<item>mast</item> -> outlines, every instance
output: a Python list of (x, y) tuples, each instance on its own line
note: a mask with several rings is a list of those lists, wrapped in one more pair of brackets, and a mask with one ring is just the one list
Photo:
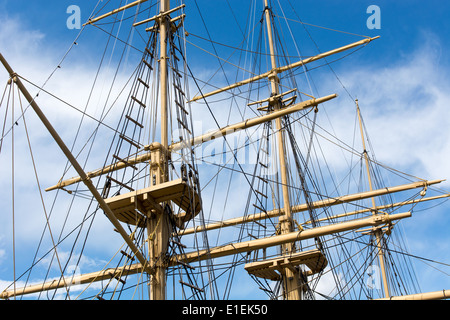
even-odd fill
[[(286, 234), (294, 231), (291, 208), (289, 196), (286, 161), (286, 155), (284, 141), (284, 132), (281, 118), (275, 119), (277, 143), (280, 169), (283, 203), (285, 214), (280, 219), (281, 234)], [(269, 77), (271, 88), (271, 95), (276, 96), (280, 94), (279, 87), (279, 80), (276, 69), (277, 67), (272, 28), (271, 15), (271, 10), (268, 4), (268, 0), (264, 0), (265, 6), (265, 14), (271, 63), (272, 73)], [(302, 297), (299, 271), (295, 268), (284, 268), (282, 279), (284, 293), (284, 298), (288, 300), (300, 300)], [(295, 247), (294, 243), (289, 243), (281, 246), (282, 250), (282, 255), (289, 255), (295, 252)], [(281, 110), (281, 103), (276, 99), (274, 107), (275, 112)]]
[[(154, 155), (150, 161), (151, 165), (150, 182), (151, 185), (157, 185), (168, 181), (168, 159), (169, 155), (167, 150), (168, 146), (168, 69), (167, 42), (168, 22), (166, 14), (170, 9), (170, 0), (160, 0), (159, 34), (160, 40), (160, 58), (159, 62), (160, 66), (160, 99), (161, 103), (160, 107), (161, 117), (161, 144), (155, 144), (155, 148), (150, 152)], [(167, 252), (171, 225), (166, 209), (168, 204), (164, 203), (161, 210), (151, 210), (148, 214), (147, 224), (148, 244), (149, 258), (150, 264), (155, 266), (155, 270), (154, 274), (150, 275), (150, 300), (164, 300), (166, 297), (166, 268), (164, 258)]]
[[(376, 238), (376, 242), (378, 258), (381, 271), (382, 279), (384, 294), (385, 298), (390, 296), (388, 283), (387, 278), (385, 262), (383, 249), (382, 244), (383, 232), (381, 228), (374, 228), (373, 232)], [(366, 149), (364, 133), (363, 129), (361, 116), (358, 99), (356, 99), (357, 112), (359, 123), (360, 129), (364, 156), (369, 185), (370, 191), (373, 191), (373, 185), (371, 176), (370, 169), (368, 154)], [(372, 205), (372, 212), (375, 216), (377, 206), (374, 197), (371, 197)]]
[(160, 24), (160, 29), (159, 33), (160, 37), (160, 72), (161, 94), (161, 143), (164, 148), (168, 148), (168, 95), (167, 91), (168, 87), (167, 79), (168, 75), (168, 71), (167, 66), (168, 66), (167, 55), (167, 42), (168, 22), (165, 13), (170, 10), (170, 0), (161, 0), (161, 6), (160, 11), (161, 15)]

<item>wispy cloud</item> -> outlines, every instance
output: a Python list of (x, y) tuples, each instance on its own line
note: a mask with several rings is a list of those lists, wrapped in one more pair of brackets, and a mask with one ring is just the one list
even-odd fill
[[(44, 192), (43, 189), (54, 184), (60, 179), (67, 161), (50, 136), (32, 111), (28, 109), (25, 116), (43, 199), (38, 191), (36, 178), (28, 147), (28, 139), (25, 133), (25, 124), (21, 118), (15, 126), (14, 147), (15, 170), (12, 174), (11, 133), (6, 133), (0, 158), (3, 163), (0, 167), (1, 187), (0, 203), (4, 206), (4, 221), (0, 228), (2, 248), (0, 252), (0, 261), (7, 272), (3, 272), (1, 284), (10, 285), (12, 278), (12, 207), (11, 181), (13, 176), (15, 185), (14, 217), (16, 221), (15, 230), (17, 274), (28, 268), (31, 261), (24, 261), (24, 256), (17, 254), (25, 250), (34, 253), (35, 248), (29, 249), (30, 244), (37, 245), (44, 229), (45, 233), (40, 249), (42, 254), (70, 230), (75, 229), (82, 221), (83, 217), (77, 207), (68, 219), (65, 212), (71, 207), (70, 196), (58, 201), (56, 209), (52, 209), (56, 192)], [(52, 50), (55, 43), (46, 42), (47, 37), (44, 32), (25, 28), (17, 17), (11, 17), (6, 14), (1, 14), (0, 51), (17, 73), (39, 86), (45, 82), (53, 70), (58, 70), (44, 88), (80, 110), (84, 109), (97, 70), (90, 65), (90, 61), (73, 65), (63, 64), (60, 69), (56, 67), (61, 59), (60, 50)], [(68, 146), (71, 147), (81, 116), (80, 112), (42, 92), (36, 100)], [(112, 225), (103, 217), (99, 217), (91, 230), (94, 250), (104, 250), (101, 244), (104, 233), (109, 231), (113, 236), (108, 241), (118, 242), (111, 254), (122, 244), (121, 240), (113, 231)], [(93, 105), (99, 107), (90, 114), (99, 118), (103, 105), (100, 98), (109, 92), (99, 90), (92, 97)], [(97, 126), (97, 122), (85, 117), (85, 130), (80, 130), (80, 136), (87, 138)], [(81, 260), (83, 268), (89, 269), (95, 260), (89, 257), (92, 252), (83, 255)], [(0, 83), (6, 84), (9, 76), (2, 66), (0, 70)], [(64, 244), (59, 247), (58, 252), (63, 259), (68, 258)], [(32, 95), (37, 93), (38, 89), (23, 81)], [(22, 113), (17, 99), (15, 109), (15, 120)], [(106, 84), (111, 78), (111, 73), (106, 74), (99, 80)], [(48, 225), (46, 219), (49, 215), (53, 240), (50, 239)], [(83, 145), (75, 145), (74, 154), (79, 152)], [(118, 82), (124, 83), (127, 79), (119, 76)], [(26, 108), (27, 104), (22, 96), (22, 107)], [(2, 104), (1, 112), (3, 121), (5, 109)], [(31, 279), (30, 283), (39, 283), (39, 280)], [(46, 265), (47, 261), (43, 259), (40, 264)], [(75, 175), (72, 170), (67, 175)], [(34, 277), (39, 277), (39, 270)], [(12, 125), (9, 119), (7, 125)], [(41, 204), (43, 200), (45, 209)], [(11, 116), (10, 110), (7, 117)]]
[[(449, 69), (440, 59), (442, 52), (442, 40), (433, 34), (423, 33), (421, 44), (413, 51), (403, 55), (388, 65), (381, 65), (376, 62), (358, 65), (338, 71), (341, 80), (354, 97), (358, 99), (371, 142), (377, 159), (386, 164), (422, 178), (431, 179), (446, 178), (450, 177), (450, 169), (446, 160), (450, 155), (450, 95), (448, 88), (450, 84)], [(347, 123), (354, 120), (355, 107), (342, 91), (339, 106), (329, 111), (332, 115), (334, 128), (347, 136), (353, 132), (345, 132)], [(330, 83), (326, 86), (331, 87)]]

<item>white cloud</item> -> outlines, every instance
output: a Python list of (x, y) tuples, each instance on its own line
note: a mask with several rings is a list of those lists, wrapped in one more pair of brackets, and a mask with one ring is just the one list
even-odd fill
[[(358, 99), (377, 159), (386, 164), (422, 178), (431, 179), (450, 178), (450, 168), (447, 163), (450, 153), (450, 94), (447, 89), (450, 84), (450, 79), (447, 74), (448, 67), (440, 63), (441, 42), (434, 34), (425, 34), (423, 44), (410, 54), (401, 57), (390, 65), (382, 67), (377, 64), (353, 67), (340, 72), (339, 76), (345, 85)], [(342, 131), (345, 127), (344, 121), (354, 121), (354, 109), (347, 98), (344, 92), (339, 107), (331, 112), (338, 122), (335, 127)]]
[[(41, 253), (52, 246), (45, 218), (45, 210), (48, 217), (51, 213), (50, 225), (56, 242), (65, 223), (64, 235), (82, 222), (84, 205), (79, 205), (71, 211), (69, 218), (65, 221), (70, 202), (70, 196), (64, 198), (58, 197), (57, 205), (51, 210), (56, 192), (44, 192), (43, 189), (57, 183), (63, 173), (67, 161), (31, 108), (25, 114), (29, 134), (43, 198), (46, 209), (42, 207), (24, 128), (23, 121), (19, 120), (15, 130), (14, 154), (15, 164), (14, 176), (15, 192), (15, 239), (18, 253), (32, 244), (37, 245), (43, 229), (47, 228), (41, 248)], [(9, 17), (5, 14), (1, 14), (0, 47), (5, 58), (16, 72), (37, 85), (42, 85), (59, 62), (61, 49), (53, 50), (55, 44), (47, 41), (47, 37), (42, 31), (25, 29), (19, 19)], [(97, 70), (87, 62), (76, 64), (62, 64), (45, 87), (45, 89), (82, 110), (86, 103)], [(66, 144), (71, 147), (81, 116), (79, 112), (41, 92), (37, 102)], [(3, 141), (3, 147), (0, 154), (0, 177), (0, 201), (4, 210), (4, 220), (0, 228), (0, 232), (5, 243), (9, 246), (12, 238), (12, 231), (11, 156), (11, 133)], [(122, 243), (119, 236), (113, 231), (113, 225), (103, 217), (97, 217), (90, 236), (94, 250), (104, 251), (105, 240), (117, 245), (111, 249), (112, 255)], [(98, 123), (87, 118), (80, 132), (82, 144), (74, 146), (75, 154), (79, 151)], [(94, 106), (109, 92), (99, 90), (94, 92), (92, 100)], [(106, 67), (105, 72), (98, 82), (106, 84), (113, 78)], [(0, 66), (0, 83), (6, 84), (8, 77), (6, 70)], [(103, 105), (98, 103), (96, 111), (89, 111), (92, 116), (99, 117)], [(88, 168), (93, 169), (99, 167), (97, 162), (105, 160), (94, 157), (94, 164), (88, 163)], [(25, 85), (33, 96), (38, 90), (30, 84), (23, 81)], [(82, 260), (83, 266), (92, 265), (93, 261), (83, 255)], [(100, 139), (104, 133), (100, 130), (98, 143), (105, 148), (109, 147)], [(1, 248), (0, 253), (0, 263), (4, 260), (7, 253)], [(16, 99), (15, 117), (20, 114), (20, 106)], [(119, 74), (117, 83), (124, 83), (127, 79)], [(76, 175), (73, 169), (66, 174), (71, 177)], [(103, 237), (107, 231), (112, 235), (110, 239)], [(5, 109), (2, 104), (1, 113), (3, 118)], [(22, 96), (23, 107), (28, 106)], [(82, 155), (80, 163), (84, 161)]]
[(0, 263), (1, 265), (4, 260), (6, 256), (6, 251), (4, 249), (0, 249)]
[(20, 66), (18, 68), (23, 71), (28, 65), (26, 59), (22, 60), (23, 57), (28, 58), (36, 57), (36, 52), (41, 52), (46, 49), (42, 44), (45, 38), (45, 34), (38, 30), (25, 30), (20, 20), (16, 18), (11, 18), (3, 13), (0, 17), (2, 31), (0, 34), (0, 43), (3, 49), (1, 53), (5, 54), (6, 52), (10, 54), (9, 58), (13, 62), (20, 62)]
[[(449, 66), (440, 58), (443, 50), (442, 39), (433, 34), (423, 33), (419, 38), (420, 45), (387, 66), (381, 66), (377, 63), (361, 66), (356, 66), (339, 71), (339, 77), (352, 94), (358, 98), (377, 160), (391, 167), (420, 178), (429, 180), (438, 179), (448, 179), (436, 187), (449, 190), (450, 168), (448, 161), (450, 154), (450, 79), (448, 75)], [(413, 218), (403, 221), (412, 254), (445, 262), (447, 258), (445, 246), (434, 243), (448, 243), (448, 235), (444, 227), (449, 221), (447, 213), (449, 204), (445, 204), (430, 211), (413, 213)], [(416, 260), (424, 291), (437, 290), (449, 282), (444, 273), (437, 271), (443, 266), (426, 264)], [(333, 125), (337, 132), (349, 136), (354, 132), (345, 127), (344, 121), (354, 121), (354, 107), (343, 93), (337, 110), (329, 108), (332, 118), (337, 120)], [(425, 207), (432, 207), (441, 201), (426, 204)]]

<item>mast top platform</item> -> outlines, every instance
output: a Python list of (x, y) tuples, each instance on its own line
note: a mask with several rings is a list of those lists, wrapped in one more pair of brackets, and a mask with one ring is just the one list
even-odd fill
[(299, 252), (285, 256), (278, 257), (262, 261), (250, 263), (245, 265), (245, 268), (249, 274), (252, 274), (259, 277), (275, 281), (281, 279), (281, 275), (277, 272), (283, 272), (283, 268), (293, 268), (299, 265), (306, 265), (309, 269), (306, 274), (308, 276), (318, 273), (324, 269), (327, 265), (327, 261), (324, 255), (320, 250), (315, 249), (310, 251)]
[(145, 227), (145, 218), (154, 211), (159, 212), (164, 210), (160, 203), (168, 201), (172, 201), (185, 212), (179, 215), (178, 218), (185, 220), (197, 215), (201, 209), (201, 201), (199, 196), (195, 189), (190, 186), (187, 182), (181, 179), (171, 181), (162, 183), (146, 188), (105, 199), (105, 201), (113, 212), (119, 221), (134, 225), (141, 227)]

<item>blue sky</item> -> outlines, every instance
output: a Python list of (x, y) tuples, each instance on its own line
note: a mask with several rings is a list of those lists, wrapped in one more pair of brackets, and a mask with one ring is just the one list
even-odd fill
[[(450, 69), (449, 46), (450, 22), (448, 18), (450, 3), (442, 0), (421, 1), (417, 0), (402, 1), (360, 0), (336, 1), (295, 0), (294, 5), (297, 13), (304, 22), (356, 34), (381, 37), (362, 50), (352, 55), (346, 63), (335, 63), (333, 67), (340, 79), (353, 96), (360, 99), (368, 128), (379, 160), (421, 178), (440, 179), (450, 179), (450, 169), (447, 162), (450, 156), (450, 96), (448, 88), (450, 84)], [(86, 20), (97, 1), (55, 0), (48, 1), (0, 0), (0, 51), (18, 72), (38, 83), (43, 83), (77, 36), (79, 30), (67, 28), (66, 22), (70, 15), (66, 11), (70, 5), (80, 6), (82, 22)], [(411, 238), (410, 243), (417, 255), (448, 263), (450, 218), (447, 212), (450, 207), (447, 203), (430, 216), (418, 215), (418, 220), (405, 222), (407, 230), (411, 231), (417, 236)], [(67, 64), (77, 62), (68, 72), (49, 85), (64, 97), (80, 99), (77, 104), (82, 105), (84, 100), (75, 92), (60, 85), (59, 80), (69, 81), (69, 87), (87, 90), (83, 84), (89, 81), (78, 73), (72, 74), (74, 70), (89, 71), (96, 58), (87, 54), (92, 51), (99, 52), (104, 34), (95, 29), (87, 31), (79, 41), (79, 45), (67, 60)], [(198, 5), (202, 7), (202, 15), (214, 40), (233, 46), (237, 45), (241, 39), (232, 35), (239, 31), (235, 24), (223, 27), (235, 18), (239, 21), (245, 21), (250, 1), (246, 2), (240, 10), (230, 11), (226, 1), (197, 0)], [(359, 37), (308, 26), (309, 30), (322, 52), (359, 40)], [(195, 4), (188, 0), (187, 9), (187, 29), (194, 34), (207, 36), (202, 27)], [(0, 281), (4, 281), (11, 277), (10, 255), (8, 249), (1, 249), (10, 240), (0, 236)], [(441, 274), (440, 279), (430, 275), (430, 279), (424, 286), (424, 291), (450, 289), (449, 275)], [(381, 11), (381, 29), (369, 30), (366, 23), (370, 15), (366, 11), (370, 5), (377, 5)], [(328, 80), (318, 71), (317, 76), (322, 87), (321, 93), (327, 94), (339, 84), (334, 80)], [(207, 71), (205, 61), (192, 57), (192, 68), (201, 74)], [(309, 42), (305, 41), (302, 53), (307, 56), (317, 53), (315, 47)], [(346, 112), (330, 110), (330, 114), (345, 118)], [(243, 0), (228, 0), (236, 9)], [(296, 14), (285, 8), (286, 17), (296, 18)], [(348, 103), (348, 98), (343, 90), (339, 88), (340, 97)], [(336, 124), (336, 131), (345, 126), (338, 120)], [(62, 115), (65, 110), (55, 111), (54, 119), (58, 119), (59, 111)], [(70, 133), (61, 128), (64, 136), (70, 139)], [(449, 191), (450, 185), (447, 181), (443, 186)], [(6, 79), (6, 74), (0, 74), (0, 80)], [(47, 180), (57, 178), (59, 171)], [(191, 41), (202, 44), (199, 40)]]
[[(427, 31), (443, 37), (450, 29), (450, 23), (446, 17), (450, 4), (444, 1), (435, 0), (423, 2), (418, 0), (404, 1), (365, 1), (358, 0), (336, 1), (296, 1), (295, 6), (299, 8), (298, 13), (304, 22), (310, 23), (364, 35), (381, 35), (384, 39), (365, 55), (376, 54), (382, 50), (385, 58), (394, 59), (400, 54), (407, 52), (418, 45), (418, 36), (422, 32)], [(47, 35), (49, 43), (70, 43), (72, 37), (76, 34), (77, 30), (69, 30), (66, 26), (66, 21), (69, 16), (65, 10), (71, 5), (78, 5), (81, 10), (81, 20), (85, 22), (95, 5), (96, 1), (34, 1), (18, 0), (14, 1), (2, 0), (0, 6), (3, 17), (18, 18), (24, 29), (39, 30)], [(366, 21), (369, 16), (365, 10), (372, 4), (378, 5), (381, 10), (381, 30), (367, 30)], [(228, 7), (225, 1), (199, 1), (199, 5), (207, 12), (217, 6), (226, 11)], [(205, 14), (204, 18), (208, 21), (208, 16), (216, 20), (222, 16), (222, 20), (228, 21), (228, 15), (214, 15)], [(188, 10), (196, 11), (193, 3)], [(240, 1), (229, 1), (232, 5)], [(445, 38), (441, 41), (445, 45)], [(238, 9), (235, 14), (240, 14)], [(443, 55), (443, 59), (449, 59)], [(222, 33), (226, 32), (222, 28)]]
[[(443, 53), (449, 46), (444, 36), (450, 31), (450, 23), (446, 17), (450, 4), (443, 1), (365, 1), (358, 0), (336, 1), (317, 1), (307, 0), (294, 2), (297, 13), (304, 22), (353, 33), (370, 36), (380, 35), (382, 39), (365, 51), (361, 59), (385, 67), (395, 64), (400, 59), (423, 44), (430, 35), (437, 37)], [(68, 47), (76, 36), (79, 30), (66, 28), (66, 22), (70, 15), (66, 11), (70, 5), (78, 5), (81, 10), (81, 20), (86, 21), (95, 6), (95, 1), (31, 1), (21, 0), (13, 1), (1, 0), (0, 5), (2, 19), (13, 19), (20, 21), (20, 25), (23, 30), (33, 30), (41, 33), (46, 36), (42, 41), (42, 45), (47, 46), (54, 52), (56, 57), (64, 54)], [(228, 28), (232, 29), (235, 24), (230, 17), (230, 11), (226, 1), (197, 1), (205, 13), (203, 17), (214, 36), (224, 42), (231, 45), (235, 43)], [(339, 34), (312, 27), (307, 28), (323, 50), (344, 44), (346, 40), (350, 41), (357, 38), (343, 37)], [(372, 4), (379, 5), (381, 12), (381, 29), (368, 30), (366, 22), (370, 15), (366, 13), (367, 8)], [(245, 19), (249, 1), (240, 6), (244, 9), (233, 12), (238, 20)], [(438, 63), (445, 67), (450, 63), (448, 55), (440, 54)], [(99, 34), (93, 33), (90, 38), (84, 39), (85, 43), (95, 43)], [(198, 18), (197, 8), (193, 3), (186, 9)], [(197, 30), (195, 26), (203, 26), (197, 18), (194, 24), (191, 19), (192, 30)], [(295, 15), (290, 12), (288, 5), (285, 14), (293, 19)], [(228, 2), (238, 8), (239, 1), (232, 0)], [(8, 46), (2, 50), (7, 56)], [(230, 25), (226, 28), (218, 27), (226, 24)]]

